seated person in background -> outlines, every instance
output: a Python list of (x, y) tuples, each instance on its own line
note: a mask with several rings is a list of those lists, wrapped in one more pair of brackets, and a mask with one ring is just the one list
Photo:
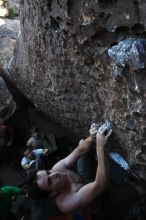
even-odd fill
[[(99, 128), (97, 133), (96, 124), (93, 124), (90, 130), (90, 136), (84, 140), (80, 141), (78, 146), (73, 151), (70, 155), (60, 161), (53, 166), (52, 170), (41, 170), (37, 172), (32, 173), (29, 180), (29, 186), (35, 198), (37, 192), (41, 199), (41, 194), (50, 197), (54, 199), (58, 207), (61, 212), (66, 213), (78, 210), (83, 208), (93, 201), (96, 197), (100, 195), (108, 186), (110, 177), (109, 166), (107, 158), (105, 146), (108, 139), (112, 132), (112, 129), (105, 136), (105, 131), (107, 130), (107, 126), (105, 124)], [(90, 150), (93, 150), (92, 145), (96, 138), (96, 154), (98, 159), (98, 163), (96, 172), (94, 176), (86, 175), (86, 169), (92, 174), (92, 170), (90, 168), (92, 161), (87, 159), (85, 164), (84, 158), (90, 154)], [(72, 171), (72, 167), (75, 162), (77, 162), (77, 173)]]
[(49, 153), (48, 149), (37, 149), (31, 150), (28, 148), (24, 150), (23, 156), (24, 156), (21, 161), (21, 166), (22, 166), (24, 170), (28, 171), (31, 167), (32, 168), (36, 170), (39, 170), (41, 168), (42, 162), (42, 156), (47, 156)]
[(26, 192), (24, 188), (21, 189), (21, 188), (14, 186), (2, 186), (4, 187), (0, 187), (0, 219), (3, 220), (12, 220), (17, 219), (13, 213), (11, 212), (12, 202), (12, 197), (17, 195), (20, 194), (25, 194)]
[(43, 137), (42, 138), (39, 132), (38, 128), (34, 127), (32, 131), (32, 135), (28, 140), (26, 144), (26, 146), (32, 148), (32, 149), (41, 148), (42, 147), (42, 143)]

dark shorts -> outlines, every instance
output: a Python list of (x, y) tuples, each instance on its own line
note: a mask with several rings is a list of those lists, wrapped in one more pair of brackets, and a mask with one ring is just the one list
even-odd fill
[(83, 180), (84, 183), (86, 184), (95, 180), (96, 171), (97, 167), (97, 160), (95, 158), (95, 150), (94, 152), (93, 150), (85, 154), (81, 157), (78, 160), (76, 166), (76, 171)]

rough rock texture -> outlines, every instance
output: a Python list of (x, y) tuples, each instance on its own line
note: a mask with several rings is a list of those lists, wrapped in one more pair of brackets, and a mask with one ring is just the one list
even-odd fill
[(130, 69), (135, 70), (144, 69), (146, 66), (146, 41), (145, 39), (133, 38), (129, 38), (127, 39), (122, 41), (108, 50), (108, 53), (111, 58), (113, 62), (112, 74), (114, 78), (121, 75), (124, 69), (124, 67), (130, 67)]
[(130, 164), (134, 166), (138, 171), (138, 175), (146, 180), (146, 86), (145, 88), (146, 80), (145, 69), (134, 70), (128, 66), (124, 69), (123, 75), (115, 79), (112, 76), (112, 63), (108, 55), (108, 49), (127, 38), (146, 38), (146, 2), (142, 0), (133, 1), (129, 0), (127, 5), (127, 0), (75, 0), (20, 0), (20, 6), (21, 28), (22, 32), (15, 49), (15, 56), (11, 65), (11, 78), (23, 93), (42, 110), (52, 118), (73, 132), (80, 137), (86, 134), (91, 122), (106, 119), (112, 121), (114, 129), (114, 136), (116, 140), (128, 153)]
[(0, 17), (5, 17), (7, 16), (13, 18), (19, 15), (19, 2), (21, 1), (17, 0), (0, 0)]
[(7, 2), (7, 7), (10, 8), (14, 8), (17, 12), (18, 14), (19, 12), (19, 4), (20, 0), (9, 0), (5, 1)]
[(5, 82), (1, 76), (0, 78), (0, 124), (3, 123), (12, 116), (16, 109), (16, 104), (14, 100), (13, 99), (12, 95), (9, 90), (8, 90), (6, 85)]
[(18, 37), (19, 29), (20, 25), (20, 21), (16, 20), (12, 20), (8, 19), (0, 18), (0, 68), (4, 68), (8, 67), (9, 63), (13, 56), (14, 47), (16, 40)]

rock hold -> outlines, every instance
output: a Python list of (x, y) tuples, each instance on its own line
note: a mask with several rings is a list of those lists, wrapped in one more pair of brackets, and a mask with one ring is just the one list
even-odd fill
[(113, 62), (113, 66), (112, 73), (113, 77), (115, 77), (119, 75), (121, 75), (122, 72), (124, 67), (125, 67), (128, 65), (132, 70), (136, 70), (145, 68), (146, 64), (146, 40), (144, 39), (138, 39), (130, 38), (125, 40), (124, 40), (119, 43), (117, 44), (119, 45), (114, 46), (108, 50), (108, 54), (111, 58)]

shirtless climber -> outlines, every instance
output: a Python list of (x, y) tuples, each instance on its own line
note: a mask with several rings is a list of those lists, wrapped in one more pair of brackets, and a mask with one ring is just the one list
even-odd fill
[[(94, 200), (95, 196), (96, 197), (104, 191), (108, 185), (109, 181), (109, 167), (105, 147), (107, 141), (112, 132), (112, 129), (105, 135), (107, 129), (107, 125), (103, 125), (97, 130), (96, 124), (92, 124), (90, 131), (90, 136), (84, 140), (80, 140), (78, 147), (68, 156), (53, 166), (52, 170), (41, 170), (31, 176), (30, 184), (30, 188), (33, 188), (33, 192), (39, 192), (53, 198), (55, 201), (58, 207), (61, 212), (66, 213), (74, 211), (82, 208)], [(84, 177), (84, 173), (76, 173), (71, 170), (73, 164), (77, 161), (77, 167), (82, 171), (90, 166), (89, 161), (86, 161), (86, 166), (82, 167), (82, 161), (83, 156), (88, 154), (92, 148), (93, 150), (92, 145), (96, 138), (96, 152), (98, 159), (98, 163), (97, 168), (96, 175), (94, 179), (89, 177), (88, 180)]]

